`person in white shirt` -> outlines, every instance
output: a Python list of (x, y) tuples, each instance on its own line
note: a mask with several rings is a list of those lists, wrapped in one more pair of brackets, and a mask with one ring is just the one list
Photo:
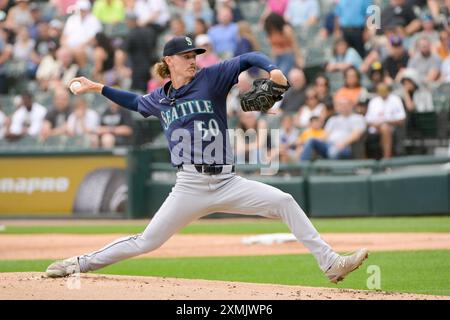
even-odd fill
[(450, 83), (450, 56), (449, 56), (442, 62), (441, 67), (441, 81), (445, 83)]
[(170, 13), (169, 9), (165, 0), (137, 0), (134, 8), (134, 12), (137, 17), (138, 25), (142, 27), (151, 25), (156, 26), (162, 28), (166, 26), (170, 19)]
[(305, 145), (301, 154), (300, 160), (311, 160), (314, 151), (324, 158), (333, 159), (347, 159), (352, 157), (352, 144), (360, 140), (364, 133), (366, 128), (366, 125), (364, 117), (358, 114), (353, 113), (353, 104), (351, 100), (345, 97), (337, 95), (334, 100), (334, 104), (337, 115), (330, 117), (325, 126), (325, 140), (313, 138), (306, 141)]
[(85, 66), (87, 59), (87, 52), (94, 41), (95, 35), (102, 30), (102, 26), (100, 22), (91, 12), (91, 3), (87, 0), (78, 0), (75, 5), (76, 11), (67, 19), (61, 39), (61, 46), (70, 49), (74, 55), (77, 62), (81, 68)]
[(32, 94), (28, 92), (24, 92), (21, 96), (21, 104), (17, 110), (13, 114), (11, 120), (11, 124), (8, 132), (7, 137), (12, 140), (19, 139), (25, 136), (31, 136), (35, 137), (38, 136), (41, 130), (47, 110), (45, 107), (35, 102), (33, 102), (33, 98)]
[(393, 136), (394, 130), (405, 123), (406, 115), (402, 100), (396, 95), (391, 93), (388, 84), (380, 83), (377, 87), (377, 96), (370, 100), (365, 118), (368, 125), (368, 131), (369, 135), (379, 135), (381, 148), (382, 148), (383, 158), (389, 158), (392, 156)]
[(317, 92), (314, 87), (311, 87), (306, 90), (305, 99), (305, 103), (298, 111), (296, 115), (296, 125), (301, 128), (307, 128), (310, 123), (310, 118), (314, 116), (318, 116), (323, 125), (327, 114), (326, 106), (322, 103), (321, 103)]
[(74, 104), (74, 110), (68, 118), (66, 128), (66, 133), (70, 136), (84, 136), (88, 137), (90, 141), (90, 145), (93, 147), (97, 146), (97, 131), (100, 124), (100, 118), (99, 114), (95, 111), (88, 108), (87, 101), (81, 97), (76, 97)]

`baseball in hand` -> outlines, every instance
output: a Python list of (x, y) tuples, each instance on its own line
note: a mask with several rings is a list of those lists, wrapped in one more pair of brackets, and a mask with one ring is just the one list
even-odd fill
[(79, 81), (75, 81), (71, 83), (70, 88), (70, 89), (73, 94), (77, 94), (77, 92), (81, 86), (81, 82)]

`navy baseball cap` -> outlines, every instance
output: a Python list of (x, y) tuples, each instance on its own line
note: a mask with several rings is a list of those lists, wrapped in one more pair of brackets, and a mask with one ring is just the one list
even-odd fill
[(192, 51), (195, 51), (196, 54), (201, 54), (205, 52), (206, 50), (202, 48), (195, 47), (194, 42), (192, 39), (186, 36), (179, 36), (173, 38), (166, 43), (163, 50), (163, 56), (169, 56), (177, 54), (180, 54)]

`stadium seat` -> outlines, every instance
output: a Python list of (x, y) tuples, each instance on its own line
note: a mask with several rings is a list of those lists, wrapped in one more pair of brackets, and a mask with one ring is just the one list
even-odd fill
[(15, 95), (0, 95), (0, 110), (2, 110), (6, 115), (11, 116), (15, 109), (14, 101)]
[(249, 1), (240, 1), (239, 4), (240, 9), (244, 16), (246, 21), (247, 21), (251, 24), (257, 24), (265, 8), (265, 5), (258, 1), (251, 0)]

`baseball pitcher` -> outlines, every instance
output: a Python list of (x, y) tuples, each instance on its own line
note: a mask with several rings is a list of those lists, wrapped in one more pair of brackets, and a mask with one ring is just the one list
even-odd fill
[(154, 116), (159, 119), (169, 144), (172, 164), (178, 168), (176, 183), (171, 192), (144, 231), (140, 234), (119, 239), (97, 251), (55, 262), (47, 268), (48, 277), (63, 277), (78, 271), (87, 272), (99, 269), (122, 260), (137, 256), (157, 249), (179, 230), (191, 222), (214, 212), (234, 213), (246, 215), (259, 215), (269, 218), (279, 218), (286, 224), (297, 239), (305, 245), (314, 256), (326, 276), (335, 283), (360, 266), (369, 253), (366, 249), (360, 249), (350, 255), (342, 256), (336, 253), (321, 237), (301, 208), (291, 195), (269, 185), (246, 179), (235, 174), (234, 160), (227, 132), (226, 98), (232, 86), (236, 84), (240, 73), (252, 67), (260, 68), (270, 73), (270, 79), (255, 80), (253, 87), (240, 101), (243, 111), (258, 111), (267, 112), (289, 87), (286, 77), (264, 54), (255, 52), (245, 54), (200, 70), (196, 67), (196, 57), (206, 50), (195, 47), (190, 37), (175, 37), (164, 45), (162, 61), (157, 66), (157, 72), (161, 77), (171, 79), (164, 87), (142, 96), (109, 87), (82, 77), (73, 79), (71, 83), (78, 82), (73, 88), (75, 94), (93, 92), (101, 94), (123, 107), (139, 113), (145, 117)]

